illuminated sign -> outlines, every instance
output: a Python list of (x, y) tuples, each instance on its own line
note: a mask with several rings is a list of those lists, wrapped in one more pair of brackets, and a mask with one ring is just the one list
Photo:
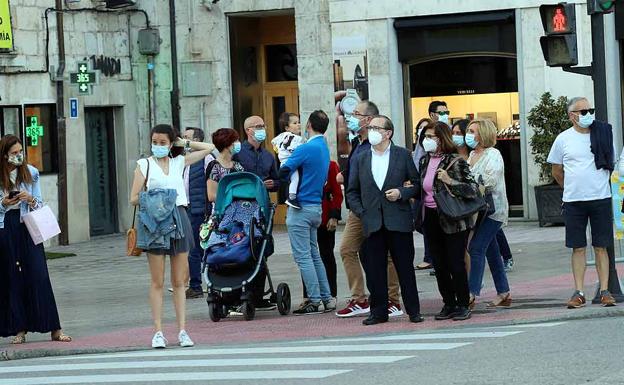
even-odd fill
[(96, 72), (88, 72), (88, 66), (86, 62), (79, 62), (78, 65), (78, 72), (74, 73), (70, 73), (70, 82), (73, 84), (78, 84), (78, 89), (80, 94), (90, 94), (92, 84), (96, 83)]
[(38, 124), (38, 120), (37, 116), (31, 116), (26, 118), (28, 122), (29, 120), (30, 125), (26, 127), (26, 136), (30, 141), (29, 146), (34, 147), (38, 146), (39, 142), (39, 137), (42, 137), (44, 134), (44, 127)]
[(12, 27), (8, 0), (0, 0), (0, 50), (13, 50), (13, 44)]

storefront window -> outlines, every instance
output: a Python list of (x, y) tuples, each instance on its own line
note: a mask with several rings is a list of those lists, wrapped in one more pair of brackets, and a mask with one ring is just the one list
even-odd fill
[(21, 107), (17, 106), (0, 106), (0, 137), (7, 135), (16, 135), (21, 137), (20, 126), (21, 128)]
[(24, 106), (24, 121), (22, 134), (22, 138), (25, 145), (28, 162), (37, 168), (42, 174), (58, 172), (58, 161), (57, 134), (55, 106), (51, 104), (47, 105), (28, 105)]

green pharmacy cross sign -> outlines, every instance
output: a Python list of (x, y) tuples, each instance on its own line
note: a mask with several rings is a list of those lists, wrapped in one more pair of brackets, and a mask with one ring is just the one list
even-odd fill
[(73, 84), (78, 84), (78, 89), (80, 94), (91, 94), (91, 85), (96, 83), (96, 72), (88, 72), (88, 66), (86, 62), (78, 62), (78, 72), (74, 73), (70, 73), (70, 82)]
[(38, 124), (38, 120), (37, 116), (32, 116), (27, 118), (30, 124), (26, 129), (26, 136), (30, 141), (30, 146), (34, 147), (38, 146), (39, 142), (39, 137), (42, 137), (44, 134), (44, 127)]

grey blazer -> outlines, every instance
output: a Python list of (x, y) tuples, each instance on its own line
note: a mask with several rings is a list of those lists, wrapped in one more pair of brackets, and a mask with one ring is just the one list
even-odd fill
[[(410, 153), (407, 149), (391, 144), (390, 153), (389, 168), (381, 191), (375, 182), (371, 169), (372, 152), (368, 151), (361, 153), (353, 162), (347, 194), (349, 205), (352, 212), (361, 219), (366, 238), (372, 233), (379, 231), (383, 224), (387, 230), (399, 232), (413, 232), (413, 218), (409, 200), (419, 194), (420, 178)], [(393, 203), (385, 198), (385, 191), (396, 188), (401, 191), (401, 198)], [(411, 187), (403, 187), (406, 181), (411, 182)]]

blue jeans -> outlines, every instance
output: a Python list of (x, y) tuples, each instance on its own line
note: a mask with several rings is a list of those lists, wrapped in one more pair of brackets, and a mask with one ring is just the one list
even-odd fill
[(496, 240), (498, 244), (500, 251), (500, 253), (504, 261), (506, 261), (512, 259), (512, 253), (509, 245), (505, 235), (502, 229), (503, 228), (499, 229), (496, 235)]
[(496, 235), (503, 223), (491, 219), (488, 217), (483, 220), (480, 225), (476, 228), (468, 249), (471, 261), (471, 266), (469, 282), (470, 293), (476, 296), (480, 295), (485, 266), (485, 262), (486, 256), (495, 285), (498, 294), (509, 292), (509, 286), (498, 244), (496, 240)]
[(294, 259), (300, 270), (310, 302), (317, 304), (322, 301), (327, 301), (331, 299), (330, 289), (324, 265), (319, 252), (317, 237), (317, 229), (321, 223), (321, 205), (305, 206), (300, 209), (288, 208), (286, 223)]
[(190, 280), (189, 287), (195, 290), (202, 290), (201, 267), (201, 263), (203, 255), (203, 249), (201, 248), (199, 236), (199, 229), (204, 219), (204, 215), (190, 215), (189, 213), (194, 239), (194, 247), (189, 252), (188, 256)]

